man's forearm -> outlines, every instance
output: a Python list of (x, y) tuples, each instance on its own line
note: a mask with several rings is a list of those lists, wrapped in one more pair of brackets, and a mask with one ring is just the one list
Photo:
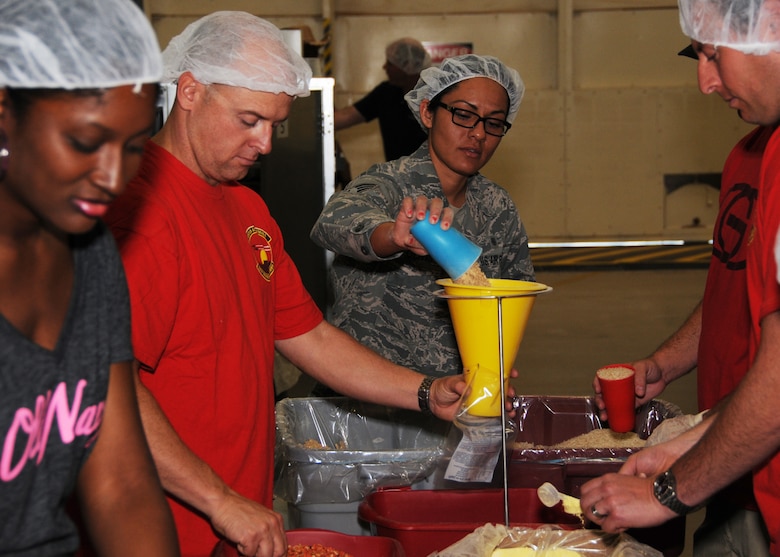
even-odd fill
[(702, 308), (700, 302), (679, 329), (658, 347), (651, 357), (663, 372), (663, 380), (667, 384), (691, 371), (697, 365), (699, 343), (701, 334), (701, 316)]
[(311, 331), (298, 337), (277, 342), (277, 349), (297, 366), (320, 381), (336, 389), (343, 394), (364, 400), (399, 407), (413, 409), (417, 406), (417, 388), (423, 376), (396, 365), (363, 346), (346, 333), (324, 321)]
[(720, 409), (711, 426), (696, 445), (675, 463), (672, 468), (677, 479), (679, 499), (689, 505), (696, 505), (754, 468), (776, 452), (780, 446), (780, 415), (775, 410), (773, 400), (780, 391), (780, 315), (776, 312), (766, 317), (762, 322), (762, 338), (758, 353), (752, 366), (728, 402)]
[(209, 516), (216, 502), (229, 491), (228, 487), (205, 462), (195, 455), (183, 442), (163, 412), (153, 395), (136, 376), (136, 387), (140, 411), (147, 440), (163, 487), (165, 491)]

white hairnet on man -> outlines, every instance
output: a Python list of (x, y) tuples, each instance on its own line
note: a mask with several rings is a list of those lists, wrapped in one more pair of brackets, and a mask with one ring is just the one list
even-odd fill
[(221, 84), (276, 94), (283, 93), (297, 97), (309, 96), (309, 83), (312, 73), (310, 68), (303, 58), (287, 46), (279, 29), (269, 22), (246, 12), (230, 11), (219, 11), (206, 16), (187, 26), (181, 34), (173, 38), (162, 54), (165, 67), (163, 81), (175, 82), (183, 72), (190, 71), (199, 82), (206, 84)]
[(509, 99), (509, 108), (506, 120), (511, 124), (517, 114), (524, 91), (524, 84), (517, 71), (507, 66), (495, 57), (468, 54), (444, 59), (439, 67), (433, 66), (422, 71), (418, 82), (414, 89), (405, 95), (405, 100), (418, 121), (422, 125), (420, 114), (420, 106), (423, 100), (430, 100), (452, 85), (471, 78), (484, 77), (491, 79), (502, 85), (507, 92)]
[(419, 74), (422, 70), (431, 66), (431, 57), (421, 42), (413, 38), (405, 37), (392, 42), (386, 48), (386, 59), (391, 63), (400, 69), (406, 74), (411, 76)]
[(131, 84), (137, 85), (159, 81), (162, 73), (162, 64), (159, 46), (154, 31), (142, 11), (129, 0), (72, 0), (66, 3), (55, 0), (0, 0), (0, 87), (76, 89), (93, 88), (109, 88)]
[(745, 0), (723, 1), (701, 0), (678, 0), (680, 24), (683, 31), (690, 38), (700, 43), (731, 48), (747, 54), (762, 55), (772, 51), (780, 51), (780, 0)]

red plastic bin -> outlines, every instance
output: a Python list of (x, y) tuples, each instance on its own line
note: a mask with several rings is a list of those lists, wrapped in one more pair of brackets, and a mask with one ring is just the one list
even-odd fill
[[(504, 493), (502, 489), (437, 490), (381, 489), (368, 494), (357, 510), (359, 517), (370, 524), (372, 534), (398, 540), (402, 545), (407, 557), (425, 557), (435, 551), (441, 550), (461, 539), (486, 523), (504, 523)], [(535, 489), (509, 489), (509, 517), (511, 526), (522, 526), (537, 527), (542, 524), (555, 524), (566, 529), (583, 528), (578, 518), (563, 512), (560, 507), (546, 508), (539, 500)]]
[[(588, 481), (605, 474), (617, 472), (628, 457), (641, 449), (637, 448), (613, 448), (609, 449), (579, 448), (554, 449), (549, 446), (588, 432), (601, 426), (595, 401), (592, 397), (538, 396), (522, 396), (517, 398), (519, 403), (517, 418), (518, 429), (515, 441), (545, 446), (549, 448), (514, 448), (510, 453), (507, 484), (511, 488), (535, 488), (545, 482), (549, 482), (562, 492), (579, 497), (582, 485)], [(640, 542), (649, 545), (662, 552), (665, 557), (678, 557), (683, 552), (685, 540), (686, 517), (677, 517), (657, 527), (629, 529), (626, 533)], [(652, 400), (637, 410), (635, 431), (645, 439), (664, 419), (680, 415), (680, 409), (674, 405), (660, 400)]]
[[(294, 545), (298, 544), (307, 545), (318, 544), (348, 553), (353, 557), (406, 557), (405, 551), (399, 541), (391, 538), (378, 536), (355, 536), (329, 530), (311, 528), (313, 529), (294, 529), (286, 532), (288, 545)], [(210, 557), (240, 557), (235, 547), (224, 542), (219, 542)]]

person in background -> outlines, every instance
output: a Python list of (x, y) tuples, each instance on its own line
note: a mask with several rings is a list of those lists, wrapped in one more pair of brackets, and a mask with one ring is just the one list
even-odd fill
[(385, 160), (390, 161), (412, 153), (425, 141), (426, 135), (407, 105), (403, 96), (415, 86), (422, 70), (431, 66), (431, 59), (421, 42), (409, 37), (396, 40), (386, 47), (386, 60), (383, 66), (388, 78), (353, 105), (335, 110), (334, 115), (334, 129), (340, 130), (378, 118), (384, 148)]
[[(731, 394), (707, 414), (703, 422), (670, 441), (640, 451), (626, 462), (619, 475), (607, 475), (590, 481), (582, 487), (581, 505), (586, 516), (608, 531), (653, 525), (692, 511), (744, 474), (753, 473), (754, 492), (769, 535), (771, 555), (778, 555), (778, 537), (780, 533), (780, 484), (773, 480), (780, 465), (780, 419), (774, 401), (780, 391), (780, 292), (772, 250), (780, 219), (780, 137), (776, 131), (780, 118), (780, 71), (780, 2), (773, 0), (754, 2), (736, 0), (714, 3), (701, 0), (679, 0), (681, 25), (699, 58), (700, 81), (705, 93), (717, 93), (738, 111), (742, 119), (774, 130), (765, 147), (759, 172), (757, 201), (751, 227), (744, 238), (747, 243), (746, 280), (750, 318), (748, 352), (748, 370)], [(733, 327), (733, 323), (723, 323), (722, 328)], [(700, 335), (704, 335), (703, 316)], [(732, 295), (723, 303), (732, 303)]]
[(310, 237), (321, 246), (336, 253), (331, 272), (335, 298), (331, 321), (362, 343), (395, 362), (404, 366), (415, 365), (426, 374), (441, 377), (461, 373), (462, 365), (447, 304), (436, 296), (436, 279), (446, 278), (445, 272), (410, 234), (410, 227), (430, 211), (430, 222), (440, 221), (445, 228), (452, 224), (483, 250), (478, 263), (489, 278), (535, 280), (526, 232), (515, 205), (505, 190), (479, 173), (495, 152), (517, 115), (524, 88), (519, 74), (494, 57), (469, 54), (443, 60), (441, 66), (424, 69), (416, 87), (405, 96), (411, 110), (428, 134), (428, 140), (411, 156), (373, 166), (330, 199), (313, 228)]
[(295, 97), (308, 95), (311, 71), (305, 61), (287, 46), (280, 31), (271, 23), (244, 12), (218, 11), (196, 20), (170, 41), (164, 52), (164, 80), (177, 82), (175, 103), (161, 130), (147, 143), (140, 172), (106, 218), (118, 242), (127, 273), (133, 319), (133, 344), (138, 367), (137, 388), (143, 423), (176, 522), (183, 556), (208, 556), (221, 537), (233, 543), (242, 555), (280, 557), (287, 551), (282, 516), (272, 510), (275, 430), (273, 374), (274, 348), (301, 370), (355, 398), (405, 408), (428, 410), (445, 419), (453, 419), (466, 384), (458, 376), (436, 381), (383, 359), (324, 321), (284, 248), (284, 238), (261, 197), (239, 183), (259, 155), (270, 152), (273, 132), (288, 116)]
[[(699, 410), (704, 411), (714, 407), (732, 393), (748, 370), (750, 318), (746, 266), (748, 237), (751, 232), (758, 198), (759, 177), (764, 149), (774, 130), (774, 126), (758, 126), (738, 142), (726, 160), (723, 170), (718, 214), (713, 235), (713, 248), (703, 298), (682, 326), (649, 356), (632, 364), (636, 371), (636, 402), (639, 406), (659, 396), (668, 384), (696, 368)], [(768, 537), (753, 495), (751, 476), (747, 474), (737, 482), (712, 497), (707, 505), (706, 518), (694, 535), (694, 555), (704, 557), (728, 556), (757, 557), (768, 555)], [(700, 90), (707, 95), (720, 86), (716, 63), (689, 46), (679, 53), (699, 60), (698, 78)], [(608, 419), (597, 376), (594, 385), (602, 419)]]
[(74, 493), (92, 545), (101, 556), (178, 556), (174, 525), (143, 433), (134, 389), (128, 293), (121, 261), (111, 234), (100, 219), (137, 170), (145, 142), (152, 133), (162, 64), (155, 34), (141, 11), (129, 0), (0, 0), (0, 291), (0, 430), (3, 440), (0, 461), (0, 555), (73, 555), (80, 546), (78, 530), (66, 504)]

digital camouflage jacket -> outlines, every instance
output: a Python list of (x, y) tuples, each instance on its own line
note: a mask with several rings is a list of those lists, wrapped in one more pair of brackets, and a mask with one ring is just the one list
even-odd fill
[[(444, 270), (430, 257), (404, 252), (389, 258), (381, 258), (374, 253), (370, 243), (370, 235), (379, 224), (395, 220), (403, 198), (422, 196), (445, 199), (426, 142), (411, 156), (373, 166), (330, 199), (311, 232), (311, 240), (336, 254), (330, 271), (334, 300), (329, 319), (333, 324), (393, 362), (433, 376), (453, 375), (463, 371), (446, 301), (435, 294), (441, 288), (433, 281), (446, 277)], [(529, 253), (527, 235), (515, 205), (506, 191), (480, 174), (468, 178), (465, 205), (456, 211), (453, 226), (483, 249), (479, 264), (488, 278), (502, 278), (534, 281), (534, 272)]]

